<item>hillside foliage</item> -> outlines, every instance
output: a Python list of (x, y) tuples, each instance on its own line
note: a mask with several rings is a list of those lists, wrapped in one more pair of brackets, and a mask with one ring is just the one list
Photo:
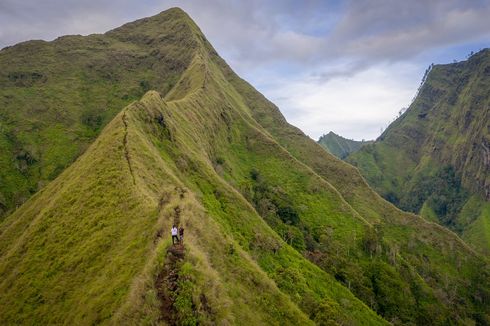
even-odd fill
[(444, 65), (434, 65), (428, 70), (417, 96), (409, 108), (372, 144), (349, 156), (347, 161), (357, 166), (370, 185), (385, 198), (402, 209), (421, 214), (428, 219), (442, 224), (457, 232), (476, 249), (486, 254), (490, 253), (488, 228), (477, 228), (473, 226), (490, 224), (490, 216), (486, 214), (465, 214), (471, 207), (478, 206), (481, 212), (485, 212), (490, 200), (490, 131), (489, 127), (490, 115), (490, 98), (487, 93), (490, 88), (490, 51), (486, 49), (473, 55), (466, 61)]

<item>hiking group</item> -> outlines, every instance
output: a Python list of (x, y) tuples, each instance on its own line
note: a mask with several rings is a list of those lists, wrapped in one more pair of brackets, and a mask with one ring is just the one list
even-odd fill
[(172, 240), (172, 244), (175, 245), (175, 243), (182, 243), (183, 245), (184, 233), (184, 229), (182, 226), (179, 228), (177, 228), (174, 224), (171, 230)]

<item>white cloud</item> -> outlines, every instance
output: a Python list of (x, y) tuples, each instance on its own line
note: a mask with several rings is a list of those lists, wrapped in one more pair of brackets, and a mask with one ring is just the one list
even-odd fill
[(321, 135), (329, 131), (333, 131), (347, 138), (360, 139), (375, 139), (380, 133), (380, 128), (385, 128), (390, 121), (395, 117), (400, 109), (409, 105), (420, 80), (420, 73), (417, 66), (406, 64), (393, 64), (373, 66), (350, 76), (327, 79), (306, 77), (275, 83), (264, 88), (264, 92), (279, 106), (289, 122), (303, 130), (312, 138), (317, 139)]
[(0, 47), (31, 39), (49, 39), (68, 34), (102, 33), (129, 21), (152, 15), (174, 6), (181, 6), (197, 23), (218, 51), (237, 73), (249, 81), (279, 106), (287, 119), (314, 138), (331, 130), (350, 138), (373, 138), (379, 135), (379, 129), (386, 126), (400, 108), (408, 105), (427, 66), (440, 60), (451, 60), (488, 45), (490, 41), (490, 2), (486, 0), (412, 0), (408, 1), (378, 0), (307, 0), (303, 1), (219, 0), (200, 1), (154, 0), (137, 1), (131, 0), (44, 0), (0, 0)]

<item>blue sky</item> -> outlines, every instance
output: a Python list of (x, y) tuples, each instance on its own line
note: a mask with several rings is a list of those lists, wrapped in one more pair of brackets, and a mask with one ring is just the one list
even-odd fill
[(400, 109), (410, 104), (426, 68), (432, 63), (449, 63), (455, 60), (464, 60), (468, 53), (490, 46), (490, 1), (436, 0), (410, 0), (305, 1), (213, 0), (160, 1), (152, 0), (137, 1), (133, 0), (46, 0), (41, 2), (34, 0), (0, 0), (0, 47), (31, 39), (51, 40), (60, 35), (101, 33), (133, 20), (152, 15), (177, 5), (189, 13), (221, 55), (238, 74), (250, 82), (279, 107), (288, 120), (314, 139), (331, 130), (348, 138), (361, 139), (373, 139), (391, 122)]

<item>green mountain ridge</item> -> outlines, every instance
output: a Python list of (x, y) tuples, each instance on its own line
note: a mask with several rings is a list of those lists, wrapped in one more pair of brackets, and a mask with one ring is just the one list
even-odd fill
[(347, 161), (357, 166), (373, 188), (377, 190), (382, 196), (405, 210), (419, 213), (425, 217), (449, 227), (457, 232), (477, 249), (485, 253), (490, 253), (489, 205), (490, 185), (490, 161), (488, 157), (490, 140), (489, 113), (490, 100), (488, 94), (490, 87), (490, 50), (486, 49), (472, 56), (466, 61), (450, 64), (433, 66), (428, 75), (418, 95), (407, 111), (387, 128), (375, 143), (365, 147), (348, 157)]
[[(121, 72), (109, 85), (131, 104), (112, 109), (86, 141), (51, 144), (48, 151), (62, 150), (63, 146), (88, 146), (67, 168), (0, 223), (0, 324), (9, 324), (289, 324), (346, 324), (350, 325), (480, 323), (489, 322), (490, 275), (487, 260), (472, 250), (451, 231), (412, 214), (402, 212), (373, 192), (354, 167), (331, 156), (298, 129), (288, 124), (276, 107), (230, 69), (211, 46), (191, 19), (179, 9), (171, 9), (158, 15), (128, 24), (96, 38), (109, 47), (95, 52), (95, 57), (104, 57), (116, 38), (118, 47), (137, 47), (138, 54), (150, 53), (158, 39), (160, 58), (139, 58), (126, 74)], [(172, 223), (180, 223), (186, 230), (184, 249), (176, 251), (167, 235)], [(179, 58), (179, 67), (166, 75), (152, 75), (146, 64), (137, 69), (139, 60), (150, 61), (155, 69), (171, 71), (170, 54)], [(23, 45), (0, 51), (5, 61), (23, 57)], [(150, 87), (138, 101), (124, 96), (127, 85), (133, 85), (138, 91)], [(9, 90), (13, 98), (21, 97), (39, 87), (33, 84)], [(117, 101), (103, 82), (98, 101)], [(67, 48), (84, 48), (95, 36), (79, 39), (83, 45), (67, 44)], [(44, 154), (29, 169), (50, 166), (54, 161), (42, 161)], [(36, 138), (40, 129), (19, 129), (25, 134)], [(83, 108), (61, 110), (67, 115), (78, 116)], [(40, 180), (40, 175), (23, 175), (27, 183)], [(56, 84), (43, 86), (46, 93), (58, 89)], [(61, 134), (69, 136), (77, 122)], [(108, 61), (104, 71), (115, 71)], [(50, 116), (38, 115), (49, 125)], [(148, 84), (137, 81), (147, 75)], [(10, 133), (17, 131), (12, 121)], [(88, 51), (82, 60), (90, 60)]]
[(321, 136), (317, 142), (323, 147), (330, 153), (340, 159), (344, 159), (350, 154), (356, 152), (363, 146), (372, 143), (372, 141), (356, 141), (351, 139), (347, 139), (334, 133), (335, 132), (330, 131), (329, 133)]
[(57, 176), (78, 157), (97, 136), (102, 128), (125, 106), (138, 99), (151, 88), (165, 94), (171, 89), (192, 59), (191, 51), (181, 51), (183, 46), (191, 49), (197, 45), (193, 32), (182, 20), (175, 19), (179, 14), (174, 12), (136, 21), (104, 34), (95, 34), (84, 37), (75, 35), (61, 37), (52, 42), (38, 41), (25, 42), (0, 50), (0, 151), (0, 218), (20, 205), (33, 194)]

